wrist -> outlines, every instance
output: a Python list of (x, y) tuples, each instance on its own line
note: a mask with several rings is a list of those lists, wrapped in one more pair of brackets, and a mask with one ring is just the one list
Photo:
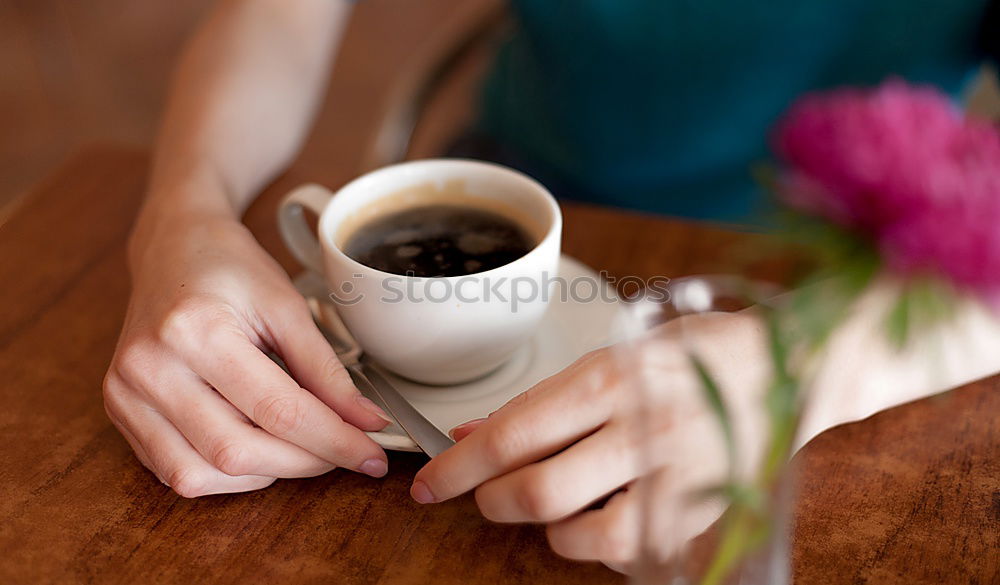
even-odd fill
[(174, 240), (189, 233), (194, 233), (198, 225), (241, 225), (236, 211), (232, 206), (222, 183), (207, 173), (195, 173), (170, 182), (154, 181), (135, 222), (127, 244), (128, 264), (133, 271), (138, 266), (148, 249), (157, 247), (165, 239)]

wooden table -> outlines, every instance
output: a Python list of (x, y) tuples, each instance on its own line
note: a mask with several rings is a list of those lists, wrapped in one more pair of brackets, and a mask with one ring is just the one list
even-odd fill
[[(619, 583), (624, 580), (598, 565), (566, 562), (548, 551), (541, 529), (531, 526), (497, 526), (480, 519), (471, 497), (428, 508), (412, 503), (407, 494), (410, 479), (425, 459), (420, 455), (392, 453), (389, 476), (380, 481), (339, 471), (315, 479), (282, 481), (258, 493), (184, 500), (146, 473), (104, 415), (100, 387), (123, 317), (128, 288), (123, 246), (143, 188), (148, 163), (145, 153), (111, 148), (87, 150), (43, 183), (0, 231), (0, 528), (0, 583), (281, 583), (394, 584)], [(996, 378), (953, 391), (944, 397), (911, 404), (823, 434), (800, 454), (805, 483), (797, 508), (793, 558), (796, 583), (1000, 584), (1000, 399)], [(619, 274), (675, 276), (718, 269), (741, 236), (697, 226), (590, 207), (566, 205), (566, 251), (596, 268)], [(281, 248), (272, 223), (275, 195), (297, 181), (285, 177), (247, 216), (262, 243), (292, 270), (294, 266)]]

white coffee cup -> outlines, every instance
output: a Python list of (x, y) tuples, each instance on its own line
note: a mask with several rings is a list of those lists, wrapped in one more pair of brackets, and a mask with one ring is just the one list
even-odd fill
[[(371, 172), (347, 184), (334, 194), (320, 185), (302, 185), (284, 198), (278, 213), (279, 228), (287, 246), (306, 268), (324, 275), (342, 321), (367, 354), (385, 367), (405, 377), (428, 384), (455, 384), (484, 376), (499, 367), (533, 334), (544, 314), (558, 268), (562, 221), (556, 200), (541, 184), (514, 170), (494, 164), (468, 160), (436, 159), (403, 163)], [(418, 278), (382, 272), (353, 260), (341, 250), (346, 240), (367, 221), (390, 212), (433, 202), (459, 204), (500, 213), (515, 221), (537, 242), (534, 248), (517, 260), (494, 269), (465, 276)], [(304, 208), (319, 214), (318, 241), (304, 220)]]

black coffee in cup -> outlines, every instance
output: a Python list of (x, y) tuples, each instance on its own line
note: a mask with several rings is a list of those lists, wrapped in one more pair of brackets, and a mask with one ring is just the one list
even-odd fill
[(508, 264), (527, 254), (536, 245), (525, 230), (514, 221), (498, 213), (469, 206), (450, 204), (428, 204), (394, 212), (372, 219), (355, 230), (342, 247), (345, 254), (359, 263), (384, 272), (419, 277), (443, 277), (468, 275), (493, 269)]

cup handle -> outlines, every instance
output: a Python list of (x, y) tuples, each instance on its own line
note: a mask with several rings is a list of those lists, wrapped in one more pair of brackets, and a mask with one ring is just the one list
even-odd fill
[(277, 218), (279, 230), (285, 245), (305, 268), (319, 274), (323, 274), (323, 256), (320, 244), (305, 221), (305, 208), (320, 216), (333, 195), (328, 189), (316, 184), (306, 184), (295, 189), (285, 196), (280, 205)]

